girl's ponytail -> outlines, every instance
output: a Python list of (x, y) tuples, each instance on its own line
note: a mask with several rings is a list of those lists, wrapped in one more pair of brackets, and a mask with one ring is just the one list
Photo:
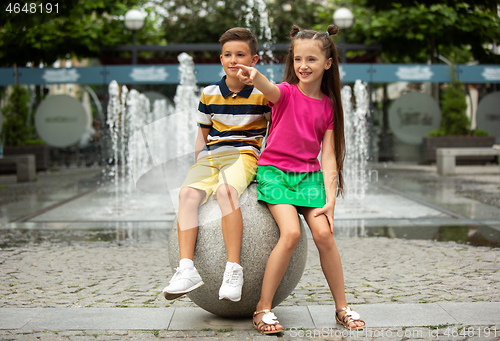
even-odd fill
[(334, 36), (338, 33), (338, 29), (335, 25), (331, 24), (332, 25), (329, 25), (327, 29), (327, 34), (328, 32), (329, 36)]
[(301, 31), (300, 27), (295, 24), (293, 24), (292, 29), (290, 32), (290, 36), (293, 38)]

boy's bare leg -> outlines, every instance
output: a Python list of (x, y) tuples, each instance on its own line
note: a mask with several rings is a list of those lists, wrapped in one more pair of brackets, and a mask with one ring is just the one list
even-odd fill
[(222, 213), (221, 226), (228, 257), (221, 286), (219, 290), (219, 300), (225, 299), (236, 302), (241, 301), (242, 287), (244, 282), (243, 275), (243, 269), (240, 264), (240, 257), (243, 229), (243, 222), (236, 189), (232, 186), (227, 184), (221, 184), (217, 190), (217, 199)]
[(179, 201), (178, 222), (177, 226), (178, 230), (179, 250), (181, 259), (186, 258), (193, 260), (195, 246), (198, 230), (198, 215), (197, 213), (199, 204), (206, 194), (205, 191), (200, 190), (190, 187), (182, 187), (179, 193)]
[(179, 193), (179, 203), (178, 222), (177, 226), (178, 230), (178, 235), (180, 259), (179, 265), (171, 279), (168, 286), (163, 289), (163, 295), (168, 300), (172, 300), (200, 287), (203, 283), (202, 279), (193, 264), (194, 251), (198, 229), (198, 222), (197, 213), (199, 204), (205, 195), (205, 192), (191, 187), (182, 187)]
[(243, 231), (243, 221), (241, 211), (239, 205), (238, 194), (235, 188), (231, 185), (223, 184), (218, 187), (217, 192), (217, 198), (222, 215), (221, 223), (222, 231), (228, 255), (228, 262), (240, 264), (240, 258), (241, 246)]

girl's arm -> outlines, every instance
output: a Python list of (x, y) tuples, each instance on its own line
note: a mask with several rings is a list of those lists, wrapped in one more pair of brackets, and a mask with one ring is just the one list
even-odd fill
[(204, 128), (198, 127), (198, 132), (195, 144), (195, 160), (197, 160), (199, 154), (202, 150), (204, 146), (208, 143), (208, 137), (210, 130), (209, 128)]
[(335, 155), (334, 144), (333, 130), (326, 130), (323, 138), (322, 145), (321, 166), (323, 174), (327, 201), (325, 205), (314, 216), (318, 216), (323, 213), (326, 216), (331, 228), (331, 233), (333, 233), (334, 227), (334, 223), (333, 218), (336, 199), (337, 185), (337, 167)]
[(242, 83), (250, 85), (254, 85), (259, 91), (261, 91), (268, 101), (272, 103), (277, 103), (280, 97), (280, 90), (276, 85), (271, 83), (268, 79), (255, 68), (246, 66), (241, 64), (237, 64), (236, 67), (240, 68), (237, 75), (239, 79)]

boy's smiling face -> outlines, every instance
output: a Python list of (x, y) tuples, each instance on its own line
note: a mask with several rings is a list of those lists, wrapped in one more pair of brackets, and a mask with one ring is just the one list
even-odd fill
[(240, 70), (234, 66), (237, 64), (242, 64), (248, 66), (254, 66), (257, 62), (259, 58), (258, 55), (252, 55), (249, 47), (247, 43), (243, 41), (235, 40), (233, 41), (229, 41), (224, 44), (222, 48), (222, 53), (220, 57), (221, 63), (227, 76), (233, 78), (237, 78), (236, 74)]

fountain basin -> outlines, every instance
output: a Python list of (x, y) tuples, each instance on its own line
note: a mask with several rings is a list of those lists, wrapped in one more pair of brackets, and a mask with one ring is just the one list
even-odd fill
[[(221, 214), (217, 201), (211, 198), (204, 205), (199, 208), (199, 227), (194, 256), (194, 263), (205, 284), (187, 295), (193, 302), (205, 310), (223, 317), (251, 317), (260, 298), (262, 282), (268, 258), (279, 238), (279, 229), (266, 204), (257, 201), (256, 183), (252, 183), (240, 197), (240, 204), (244, 225), (241, 250), (241, 263), (244, 274), (244, 282), (241, 301), (233, 302), (218, 299), (218, 293), (223, 277), (227, 256), (221, 228)], [(292, 256), (284, 276), (276, 292), (273, 302), (273, 307), (277, 306), (294, 290), (302, 275), (305, 267), (307, 255), (307, 239), (305, 229), (301, 222), (301, 237), (299, 243)], [(175, 218), (170, 232), (168, 245), (169, 255), (169, 261), (172, 269), (177, 268), (179, 261), (179, 255), (177, 225), (177, 218)]]

